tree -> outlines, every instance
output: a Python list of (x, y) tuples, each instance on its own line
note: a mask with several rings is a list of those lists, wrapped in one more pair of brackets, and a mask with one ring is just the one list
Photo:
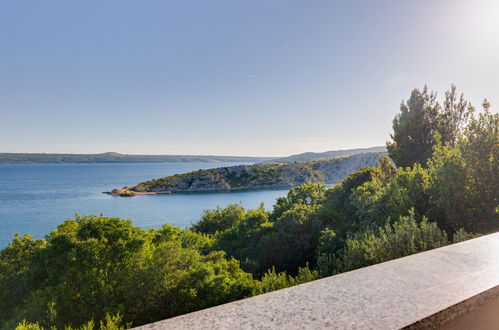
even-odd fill
[(335, 186), (326, 191), (324, 204), (318, 209), (317, 214), (324, 224), (325, 227), (333, 228), (338, 240), (341, 241), (345, 238), (348, 232), (354, 231), (358, 230), (359, 222), (357, 215), (356, 217), (357, 208), (352, 202), (352, 195), (356, 189), (366, 183), (371, 181), (378, 169), (373, 167), (364, 167), (351, 174), (345, 179)]
[(270, 230), (263, 235), (257, 247), (258, 255), (257, 259), (260, 266), (260, 270), (265, 270), (274, 266), (279, 271), (287, 271), (293, 274), (297, 272), (298, 268), (305, 266), (308, 261), (313, 262), (316, 248), (320, 235), (322, 224), (320, 220), (315, 216), (316, 206), (301, 204), (297, 204), (282, 214), (275, 222)]
[(439, 106), (436, 100), (436, 93), (433, 92), (429, 93), (426, 85), (423, 90), (415, 89), (412, 92), (410, 97), (406, 103), (402, 102), (400, 109), (400, 113), (396, 115), (393, 121), (393, 133), (390, 135), (394, 142), (387, 142), (387, 148), (390, 156), (398, 166), (410, 166), (415, 163), (426, 164), (426, 159), (431, 156), (434, 132), (436, 128), (436, 124), (439, 111)]
[(440, 225), (450, 233), (462, 227), (468, 231), (479, 232), (489, 232), (499, 229), (499, 183), (499, 114), (494, 114), (489, 111), (489, 104), (485, 101), (483, 105), (485, 110), (476, 117), (473, 116), (456, 144), (452, 146), (436, 145), (432, 158), (428, 161), (430, 178), (431, 212), (432, 217), (439, 220)]
[(470, 193), (471, 214), (475, 220), (476, 226), (475, 230), (479, 232), (489, 232), (499, 230), (499, 113), (491, 113), (488, 101), (484, 99), (483, 106), (483, 112), (478, 115), (478, 117), (473, 117), (469, 124), (464, 131), (464, 137), (460, 145), (462, 152), (468, 166), (467, 170), (469, 179), (469, 183), (467, 191)]
[(0, 284), (0, 328), (12, 328), (20, 321), (39, 322), (40, 327), (51, 327), (64, 328), (68, 326), (78, 327), (92, 320), (98, 323), (111, 315), (123, 315), (123, 322), (133, 322), (135, 326), (246, 297), (253, 295), (259, 289), (252, 276), (241, 269), (237, 260), (225, 258), (225, 252), (213, 252), (203, 255), (196, 249), (185, 245), (198, 246), (203, 237), (193, 240), (191, 234), (186, 241), (183, 231), (170, 225), (157, 230), (145, 230), (132, 226), (130, 221), (114, 218), (87, 216), (65, 221), (44, 240), (16, 237), (7, 249), (3, 250), (0, 256), (0, 279), (5, 281)]
[(469, 102), (464, 99), (464, 95), (462, 93), (458, 98), (455, 85), (451, 85), (451, 89), (445, 93), (445, 99), (438, 118), (438, 131), (441, 136), (441, 140), (444, 145), (453, 145), (458, 141), (458, 137), (474, 110), (473, 106)]
[(464, 100), (463, 94), (458, 98), (456, 94), (456, 87), (452, 85), (450, 91), (445, 92), (445, 99), (442, 107), (436, 100), (437, 94), (434, 92), (429, 93), (426, 85), (422, 90), (416, 89), (413, 90), (410, 97), (407, 102), (401, 104), (400, 111), (393, 120), (393, 133), (390, 135), (393, 141), (387, 143), (387, 148), (390, 156), (398, 166), (406, 167), (416, 163), (426, 166), (427, 159), (431, 157), (433, 151), (433, 147), (436, 143), (435, 138), (435, 134), (439, 134), (440, 138), (440, 142), (444, 145), (453, 145), (457, 140), (457, 136), (462, 129), (473, 108), (468, 102)]
[(212, 234), (219, 233), (234, 227), (235, 226), (244, 219), (245, 213), (244, 207), (240, 204), (231, 204), (224, 208), (218, 207), (213, 210), (204, 210), (201, 219), (196, 223), (192, 225), (191, 229), (195, 232), (203, 233), (208, 234)]
[(217, 235), (213, 248), (213, 250), (220, 250), (225, 251), (228, 255), (241, 261), (241, 267), (246, 271), (257, 274), (267, 269), (261, 269), (258, 259), (260, 239), (272, 230), (273, 223), (269, 222), (269, 217), (268, 212), (261, 208), (256, 210), (250, 210), (246, 212), (244, 220), (238, 223), (236, 226)]
[(321, 183), (305, 183), (299, 186), (294, 187), (289, 191), (286, 197), (278, 197), (272, 213), (271, 218), (275, 220), (280, 217), (283, 213), (292, 208), (296, 205), (306, 205), (315, 206), (324, 202), (325, 199), (326, 185)]
[(25, 280), (26, 274), (33, 264), (32, 255), (37, 251), (44, 248), (47, 243), (43, 240), (37, 240), (28, 235), (21, 236), (17, 233), (8, 246), (0, 252), (0, 328), (2, 328), (2, 322), (8, 319), (13, 312), (13, 307), (22, 304), (23, 297), (27, 294), (26, 287), (18, 285)]

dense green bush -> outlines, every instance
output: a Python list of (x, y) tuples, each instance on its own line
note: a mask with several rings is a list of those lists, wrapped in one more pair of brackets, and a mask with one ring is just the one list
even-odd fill
[(311, 270), (308, 266), (299, 268), (296, 276), (289, 275), (285, 272), (277, 273), (274, 267), (270, 269), (262, 276), (261, 283), (261, 292), (265, 293), (277, 290), (304, 283), (312, 281), (319, 278), (320, 276), (319, 272), (315, 270)]
[(245, 215), (245, 211), (242, 205), (238, 204), (232, 204), (224, 208), (218, 207), (213, 210), (205, 210), (202, 215), (200, 220), (196, 223), (192, 225), (191, 229), (196, 232), (208, 234), (213, 234), (227, 230), (234, 227), (243, 220)]
[[(342, 272), (398, 258), (412, 254), (440, 247), (449, 243), (445, 231), (439, 229), (435, 223), (429, 223), (427, 219), (423, 217), (421, 221), (417, 220), (413, 209), (411, 209), (408, 216), (402, 216), (392, 224), (388, 223), (383, 227), (375, 231), (367, 230), (363, 233), (359, 233), (346, 241), (345, 248), (341, 251), (323, 251), (319, 258), (325, 258), (332, 263), (320, 262), (321, 266), (326, 268), (319, 271), (330, 274)], [(336, 258), (332, 257), (336, 252), (338, 254)]]
[[(102, 320), (97, 323), (92, 320), (89, 321), (79, 327), (74, 328), (74, 327), (67, 325), (64, 328), (64, 330), (124, 330), (131, 327), (131, 323), (124, 324), (122, 320), (122, 316), (118, 314), (114, 316), (108, 315)], [(15, 327), (15, 330), (44, 330), (49, 328), (42, 326), (37, 322), (31, 323), (24, 320)], [(55, 329), (52, 326), (51, 329)]]
[(253, 295), (259, 290), (251, 276), (240, 269), (238, 260), (226, 259), (223, 252), (213, 252), (203, 255), (198, 249), (206, 238), (193, 239), (194, 233), (187, 235), (173, 226), (166, 226), (158, 230), (143, 230), (131, 225), (130, 221), (113, 218), (89, 216), (66, 221), (47, 236), (46, 240), (33, 240), (30, 236), (18, 237), (0, 254), (1, 294), (0, 326), (5, 329), (25, 319), (30, 322), (38, 322), (41, 327), (55, 326), (61, 328), (67, 324), (78, 328), (90, 320), (98, 322), (108, 315), (122, 314), (124, 323), (132, 321), (136, 325), (161, 319)]
[(431, 184), (429, 190), (431, 196), (430, 200), (434, 217), (439, 220), (439, 224), (447, 230), (454, 231), (462, 227), (469, 231), (478, 232), (489, 232), (496, 231), (499, 226), (499, 114), (490, 113), (488, 103), (484, 101), (484, 112), (472, 117), (458, 143), (452, 146), (437, 145), (429, 162), (429, 174)]
[(241, 260), (241, 264), (244, 269), (260, 276), (273, 266), (279, 271), (287, 271), (294, 274), (309, 261), (313, 261), (315, 250), (322, 226), (320, 220), (314, 215), (319, 205), (324, 202), (325, 185), (320, 184), (305, 184), (298, 187), (292, 188), (286, 198), (279, 198), (271, 214), (262, 209), (248, 211), (243, 217), (244, 219), (231, 228), (223, 232), (219, 232), (215, 237), (214, 250), (225, 250), (229, 255)]

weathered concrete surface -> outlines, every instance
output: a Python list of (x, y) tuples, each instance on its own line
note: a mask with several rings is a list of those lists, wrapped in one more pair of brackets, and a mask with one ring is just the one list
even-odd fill
[(495, 330), (499, 329), (499, 297), (489, 302), (484, 304), (465, 314), (451, 321), (447, 324), (442, 327), (441, 330), (468, 330), (472, 329), (489, 330)]
[(330, 277), (289, 288), (157, 322), (139, 328), (144, 329), (322, 329), (326, 328), (349, 329), (397, 329), (405, 327), (437, 327), (471, 310), (476, 306), (497, 298), (499, 294), (499, 233), (497, 233), (468, 241)]

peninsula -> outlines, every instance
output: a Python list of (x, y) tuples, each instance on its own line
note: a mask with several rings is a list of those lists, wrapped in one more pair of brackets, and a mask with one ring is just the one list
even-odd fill
[(113, 190), (105, 193), (113, 195), (126, 197), (145, 194), (164, 194), (184, 192), (205, 192), (264, 189), (273, 188), (288, 188), (311, 182), (330, 184), (335, 183), (345, 178), (351, 173), (363, 167), (376, 165), (378, 158), (386, 154), (382, 152), (358, 154), (351, 156), (305, 162), (266, 164), (242, 165), (201, 170), (191, 172), (143, 182), (136, 185)]

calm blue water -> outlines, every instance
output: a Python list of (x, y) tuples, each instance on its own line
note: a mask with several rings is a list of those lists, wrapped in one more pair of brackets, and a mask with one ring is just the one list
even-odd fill
[(71, 218), (77, 213), (81, 215), (100, 214), (131, 219), (134, 224), (143, 228), (158, 227), (165, 223), (185, 227), (198, 220), (203, 210), (219, 206), (225, 206), (231, 203), (240, 202), (247, 208), (256, 208), (263, 201), (268, 209), (275, 203), (276, 197), (285, 195), (288, 190), (272, 190), (218, 193), (199, 193), (160, 195), (145, 195), (128, 198), (110, 196), (101, 193), (117, 187), (134, 184), (153, 178), (158, 178), (199, 169), (237, 165), (233, 163), (180, 163), (130, 164), (42, 164), (0, 165), (0, 248), (5, 247), (16, 232), (25, 233), (40, 238), (66, 219)]

